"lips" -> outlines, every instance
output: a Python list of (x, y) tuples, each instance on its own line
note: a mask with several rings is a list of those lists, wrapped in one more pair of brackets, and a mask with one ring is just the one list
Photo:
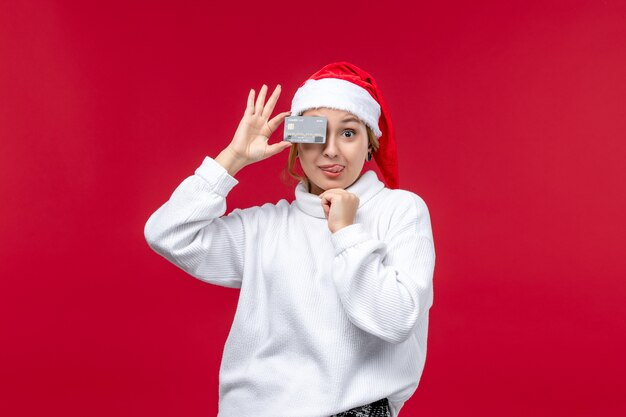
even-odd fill
[(336, 164), (332, 165), (325, 165), (318, 167), (321, 169), (327, 172), (331, 172), (336, 173), (341, 172), (344, 168), (344, 166)]

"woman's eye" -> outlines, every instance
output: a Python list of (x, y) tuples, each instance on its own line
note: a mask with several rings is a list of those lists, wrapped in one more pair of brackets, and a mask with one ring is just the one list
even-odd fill
[(349, 133), (349, 136), (346, 136), (349, 138), (354, 136), (355, 134), (356, 133), (352, 130), (345, 130), (344, 133)]

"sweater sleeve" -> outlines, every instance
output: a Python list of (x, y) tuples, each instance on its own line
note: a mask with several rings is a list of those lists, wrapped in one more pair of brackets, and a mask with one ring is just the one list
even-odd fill
[(226, 195), (238, 182), (235, 178), (229, 175), (225, 168), (213, 159), (207, 156), (191, 176), (185, 179), (174, 191), (170, 198), (148, 218), (144, 228), (144, 236), (149, 246), (156, 252), (191, 275), (206, 282), (227, 287), (241, 288), (243, 271), (245, 235), (240, 210), (236, 209), (227, 216), (223, 216), (226, 210)]
[(399, 343), (405, 341), (411, 335), (418, 318), (428, 313), (433, 301), (433, 288), (432, 284), (435, 260), (435, 252), (428, 208), (423, 200), (415, 194), (411, 193), (410, 204), (406, 204), (394, 214), (392, 223), (384, 241), (373, 238), (360, 223), (355, 223), (339, 230), (331, 235), (335, 251), (333, 263), (333, 278), (344, 309), (352, 322), (361, 329), (391, 343)]

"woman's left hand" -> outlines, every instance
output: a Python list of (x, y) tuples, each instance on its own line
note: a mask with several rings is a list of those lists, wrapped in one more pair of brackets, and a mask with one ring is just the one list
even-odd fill
[(328, 220), (328, 226), (331, 232), (334, 233), (344, 227), (353, 224), (360, 199), (355, 195), (343, 189), (336, 188), (327, 190), (320, 194), (321, 202), (325, 215)]

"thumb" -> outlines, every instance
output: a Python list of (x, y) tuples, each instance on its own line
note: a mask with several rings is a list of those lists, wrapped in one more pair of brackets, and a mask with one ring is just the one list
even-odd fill
[(284, 150), (291, 147), (291, 142), (286, 141), (282, 141), (271, 145), (268, 145), (268, 152), (269, 156), (272, 156), (279, 153)]
[(289, 111), (284, 112), (280, 113), (267, 122), (270, 127), (272, 132), (276, 131), (279, 125), (283, 122), (285, 118), (289, 116), (292, 113)]

